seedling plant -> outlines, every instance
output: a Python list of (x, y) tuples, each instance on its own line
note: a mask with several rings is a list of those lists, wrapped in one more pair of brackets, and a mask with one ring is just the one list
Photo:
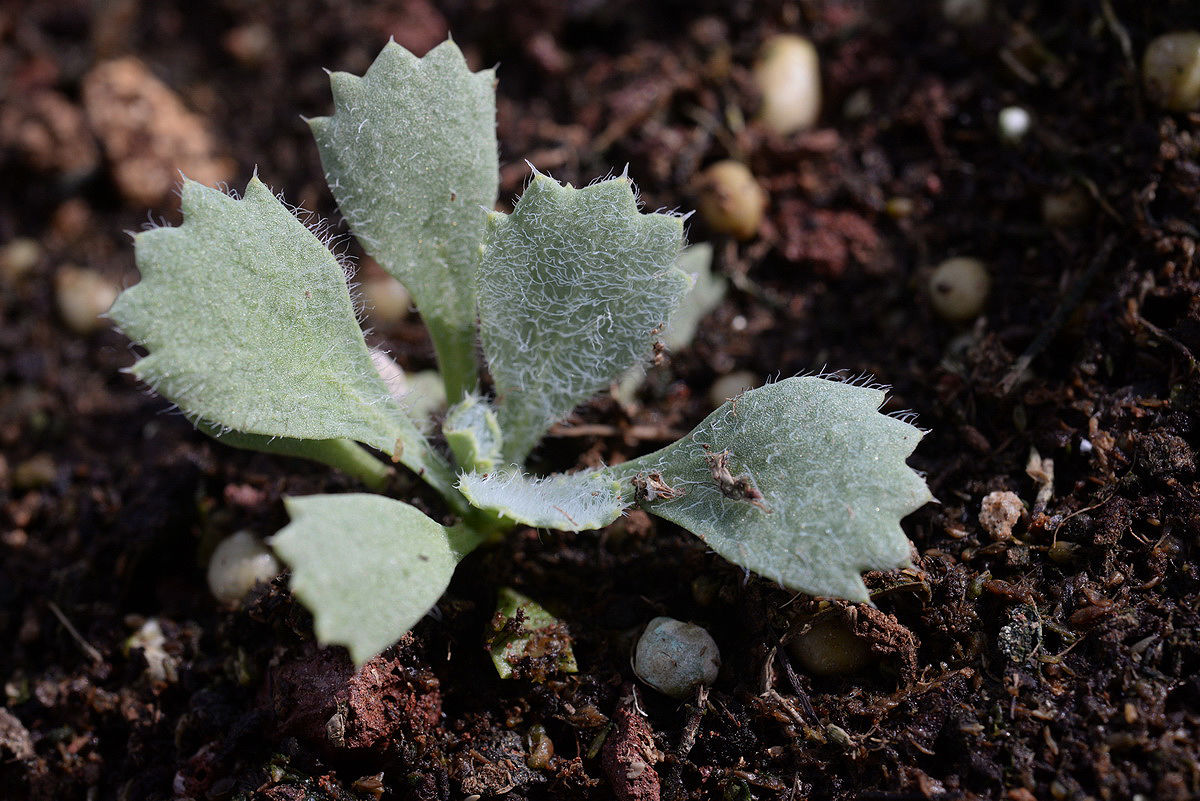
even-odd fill
[[(416, 418), (409, 398), (393, 396), (374, 366), (357, 318), (346, 269), (320, 236), (254, 176), (240, 197), (184, 180), (181, 225), (139, 232), (134, 243), (142, 281), (121, 294), (110, 315), (146, 353), (131, 370), (217, 440), (233, 446), (316, 460), (355, 476), (370, 492), (288, 498), (289, 524), (270, 540), (291, 570), (291, 590), (313, 613), (318, 640), (345, 645), (359, 665), (394, 642), (436, 603), (465, 555), (520, 525), (575, 531), (603, 528), (635, 505), (688, 529), (724, 558), (793, 590), (863, 601), (868, 597), (860, 572), (906, 565), (910, 548), (898, 521), (930, 498), (925, 482), (904, 462), (922, 436), (908, 421), (881, 414), (882, 388), (812, 376), (788, 378), (745, 393), (718, 408), (681, 441), (619, 465), (543, 477), (527, 474), (525, 461), (549, 427), (651, 357), (694, 286), (678, 264), (695, 257), (684, 246), (684, 218), (676, 213), (642, 213), (633, 185), (624, 173), (577, 189), (536, 172), (511, 213), (494, 212), (498, 183), (494, 72), (472, 72), (452, 41), (419, 58), (390, 42), (363, 76), (332, 72), (333, 115), (308, 120), (340, 211), (363, 249), (408, 289), (429, 330), (450, 407), (439, 423), (446, 448), (436, 445), (429, 422)], [(403, 465), (439, 492), (456, 522), (445, 526), (390, 494), (396, 465)], [(476, 352), (481, 350), (493, 391), (484, 395)]]

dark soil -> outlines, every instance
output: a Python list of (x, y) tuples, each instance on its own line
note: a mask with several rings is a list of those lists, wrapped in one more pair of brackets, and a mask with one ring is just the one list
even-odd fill
[[(931, 3), (801, 0), (793, 3), (452, 0), (435, 9), (422, 0), (251, 2), (12, 2), (0, 5), (0, 244), (21, 236), (39, 243), (31, 270), (0, 277), (0, 631), (7, 646), (0, 654), (0, 797), (7, 799), (407, 799), (518, 798), (919, 799), (1183, 799), (1200, 797), (1200, 505), (1197, 470), (1200, 331), (1200, 114), (1166, 114), (1145, 100), (1136, 63), (1150, 38), (1168, 30), (1200, 28), (1195, 0), (995, 2), (983, 24), (957, 29)], [(338, 220), (302, 115), (326, 114), (331, 103), (322, 66), (361, 72), (388, 36), (421, 53), (451, 31), (478, 68), (499, 62), (503, 200), (512, 201), (533, 164), (575, 184), (629, 164), (649, 207), (691, 207), (688, 187), (700, 167), (730, 154), (746, 160), (772, 195), (759, 237), (737, 245), (692, 224), (691, 238), (717, 244), (718, 266), (736, 284), (692, 346), (653, 371), (635, 410), (597, 400), (539, 452), (546, 467), (619, 460), (656, 447), (705, 416), (711, 382), (735, 368), (766, 376), (834, 367), (894, 384), (891, 409), (915, 409), (930, 433), (913, 458), (939, 499), (905, 521), (917, 555), (912, 570), (867, 576), (879, 610), (833, 611), (863, 645), (865, 666), (854, 675), (814, 676), (781, 645), (821, 605), (741, 572), (674, 527), (635, 514), (602, 533), (517, 532), (508, 543), (470, 556), (435, 612), (357, 676), (341, 651), (316, 649), (309, 619), (279, 580), (227, 611), (208, 595), (202, 559), (217, 539), (242, 527), (266, 536), (285, 523), (281, 495), (354, 489), (354, 482), (320, 468), (214, 444), (123, 373), (134, 353), (115, 331), (75, 334), (56, 311), (56, 274), (83, 266), (122, 286), (137, 280), (128, 236), (147, 219), (144, 156), (176, 169), (189, 142), (200, 165), (240, 187), (254, 170), (294, 202)], [(809, 34), (821, 51), (826, 97), (820, 130), (780, 140), (738, 123), (756, 108), (747, 69), (764, 37), (781, 30)], [(571, 634), (581, 672), (537, 681), (497, 679), (484, 646), (497, 588), (515, 587), (560, 614)], [(660, 613), (706, 625), (720, 645), (725, 665), (708, 696), (676, 703), (635, 682), (627, 659), (636, 628)], [(132, 53), (190, 108), (152, 116), (183, 131), (156, 143), (126, 136), (86, 103), (120, 103), (93, 68)], [(984, 317), (960, 329), (933, 314), (926, 291), (930, 266), (953, 254), (984, 258), (995, 280)], [(375, 333), (408, 369), (430, 367), (433, 354), (416, 317)], [(1010, 537), (994, 539), (978, 522), (984, 495), (1012, 490), (1027, 508)], [(1074, 227), (1048, 227), (1041, 199), (1075, 186), (1087, 210)], [(1032, 112), (1030, 135), (1010, 146), (997, 137), (997, 112), (1015, 103)], [(162, 628), (165, 656), (128, 643), (148, 619)], [(1039, 501), (1033, 451), (1053, 461), (1053, 493)], [(178, 222), (173, 197), (164, 195), (149, 214)], [(413, 485), (418, 502), (437, 513), (437, 500)]]

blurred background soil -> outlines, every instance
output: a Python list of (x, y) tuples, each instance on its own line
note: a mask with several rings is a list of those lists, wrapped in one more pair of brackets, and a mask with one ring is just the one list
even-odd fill
[[(357, 3), (139, 0), (8, 2), (0, 5), (0, 638), (0, 797), (15, 799), (680, 799), (1184, 799), (1200, 797), (1200, 502), (1197, 498), (1200, 188), (1200, 114), (1168, 113), (1146, 100), (1138, 65), (1148, 41), (1166, 31), (1200, 28), (1193, 0), (898, 3), (840, 0), (773, 2), (401, 0)], [(930, 432), (913, 458), (939, 500), (906, 519), (915, 567), (867, 577), (877, 609), (794, 596), (723, 561), (686, 533), (636, 512), (603, 533), (519, 532), (505, 545), (470, 556), (434, 614), (357, 676), (340, 651), (315, 648), (309, 618), (278, 579), (229, 610), (208, 594), (203, 565), (216, 540), (242, 528), (266, 536), (285, 524), (281, 495), (355, 489), (354, 481), (321, 468), (214, 444), (123, 372), (136, 354), (96, 313), (137, 278), (129, 234), (150, 223), (178, 224), (177, 175), (241, 188), (254, 171), (290, 201), (341, 225), (303, 119), (330, 111), (326, 68), (362, 73), (388, 37), (421, 54), (452, 33), (476, 69), (498, 64), (502, 207), (513, 202), (534, 166), (577, 185), (628, 165), (648, 208), (694, 208), (699, 171), (725, 157), (746, 162), (770, 198), (755, 236), (737, 243), (691, 220), (690, 239), (711, 242), (731, 289), (691, 344), (651, 371), (634, 404), (603, 398), (585, 407), (537, 453), (548, 469), (617, 461), (660, 446), (707, 415), (715, 381), (744, 370), (752, 381), (828, 368), (893, 384), (888, 410), (914, 409)], [(537, 681), (497, 679), (483, 644), (499, 586), (530, 594), (566, 621), (581, 671)], [(724, 668), (706, 700), (678, 703), (634, 682), (627, 656), (638, 627), (660, 614), (705, 624), (721, 647)], [(751, 66), (764, 40), (780, 31), (808, 35), (819, 50), (824, 101), (818, 127), (784, 137), (761, 129)], [(952, 255), (983, 259), (992, 281), (982, 316), (955, 325), (934, 314), (928, 287), (932, 267)], [(819, 610), (855, 645), (855, 671), (822, 675), (785, 644)], [(372, 329), (405, 369), (432, 367), (432, 351), (415, 312)], [(1032, 122), (1018, 142), (1001, 136), (1000, 110), (1021, 106)], [(603, 758), (620, 747), (641, 754), (637, 772)], [(414, 501), (439, 514), (438, 500), (410, 484)], [(379, 270), (361, 258), (361, 279)]]

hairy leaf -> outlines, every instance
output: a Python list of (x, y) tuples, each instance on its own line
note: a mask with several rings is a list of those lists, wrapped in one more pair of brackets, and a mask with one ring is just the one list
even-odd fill
[(693, 286), (686, 294), (665, 333), (663, 341), (671, 351), (683, 348), (690, 344), (702, 319), (718, 305), (726, 293), (726, 282), (724, 277), (712, 275), (713, 247), (708, 243), (697, 243), (684, 249), (678, 257), (677, 266), (686, 274), (693, 277)]
[(896, 568), (908, 564), (909, 544), (898, 521), (931, 499), (926, 483), (905, 462), (923, 434), (910, 424), (877, 412), (886, 395), (879, 389), (801, 376), (752, 390), (721, 406), (683, 439), (659, 451), (604, 471), (621, 482), (626, 498), (641, 500), (647, 509), (694, 532), (723, 557), (794, 590), (861, 601), (869, 599), (860, 572)]
[(549, 426), (603, 388), (626, 369), (647, 356), (691, 282), (674, 264), (682, 242), (682, 218), (663, 214), (640, 214), (630, 181), (623, 176), (576, 190), (537, 173), (511, 215), (491, 213), (479, 277), (479, 310), (483, 349), (496, 385), (499, 422), (505, 435), (504, 456), (509, 462), (520, 463)]
[[(682, 300), (661, 340), (669, 351), (675, 351), (687, 347), (693, 339), (700, 321), (720, 303), (726, 292), (726, 282), (724, 278), (712, 275), (711, 268), (713, 249), (709, 243), (699, 243), (686, 247), (679, 255), (676, 263), (680, 270), (693, 278), (693, 284)], [(635, 403), (637, 392), (645, 380), (647, 370), (639, 363), (625, 371), (613, 388), (613, 396), (623, 404)]]
[(593, 471), (570, 474), (558, 474), (544, 478), (530, 478), (515, 470), (501, 470), (486, 474), (466, 473), (461, 476), (459, 488), (473, 505), (525, 525), (568, 531), (580, 531), (600, 528), (614, 521), (629, 504), (622, 501), (617, 484), (602, 472)]
[(502, 434), (494, 411), (486, 400), (474, 395), (469, 395), (449, 410), (443, 423), (443, 432), (458, 465), (464, 470), (483, 473), (489, 472), (498, 466), (501, 458)]
[(393, 41), (386, 45), (362, 78), (341, 71), (330, 75), (336, 113), (310, 121), (330, 187), (346, 220), (366, 251), (409, 289), (432, 335), (451, 403), (475, 386), (475, 281), (486, 210), (493, 207), (497, 193), (498, 159), (495, 125), (494, 71), (471, 73), (458, 46), (447, 40), (420, 59)]
[(452, 496), (453, 477), (444, 461), (431, 449), (376, 372), (355, 317), (344, 273), (334, 255), (256, 178), (251, 179), (242, 200), (186, 180), (182, 190), (183, 225), (140, 232), (134, 242), (142, 281), (119, 296), (110, 313), (128, 336), (150, 352), (132, 367), (132, 372), (192, 417), (218, 430), (302, 440), (353, 439), (391, 455)]
[(355, 663), (361, 665), (400, 638), (438, 601), (450, 580), (457, 563), (480, 542), (478, 535), (463, 527), (444, 528), (410, 505), (370, 493), (289, 498), (284, 502), (293, 521), (270, 540), (271, 546), (292, 569), (291, 591), (313, 612), (315, 632), (320, 643), (346, 645)]

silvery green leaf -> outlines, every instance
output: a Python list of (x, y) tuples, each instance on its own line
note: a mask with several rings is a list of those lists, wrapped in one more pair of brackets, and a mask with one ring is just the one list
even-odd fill
[(501, 458), (502, 434), (494, 411), (486, 400), (475, 395), (469, 395), (449, 409), (443, 424), (443, 433), (459, 467), (467, 471), (486, 473), (493, 470), (499, 465)]
[(693, 285), (684, 298), (666, 330), (663, 342), (671, 350), (678, 350), (690, 344), (700, 323), (723, 299), (727, 288), (727, 281), (722, 277), (713, 275), (711, 270), (713, 254), (712, 244), (698, 243), (685, 248), (679, 255), (677, 265), (681, 271), (693, 278)]
[(466, 473), (460, 477), (459, 489), (473, 505), (524, 525), (568, 531), (580, 531), (600, 528), (614, 521), (629, 504), (622, 500), (617, 483), (601, 471), (589, 471), (570, 474), (558, 474), (543, 478), (528, 477), (514, 469), (492, 471), (486, 474)]
[(683, 439), (659, 451), (604, 471), (620, 482), (626, 498), (641, 500), (646, 509), (695, 533), (723, 557), (793, 590), (860, 601), (869, 599), (860, 575), (865, 570), (897, 568), (908, 563), (910, 547), (899, 520), (931, 499), (926, 483), (905, 462), (923, 435), (907, 422), (877, 412), (886, 395), (879, 389), (809, 377), (792, 378), (752, 390), (721, 406)]
[(456, 401), (475, 387), (475, 280), (486, 211), (495, 204), (498, 179), (498, 158), (495, 128), (495, 75), (491, 69), (472, 74), (458, 46), (447, 40), (420, 59), (393, 41), (386, 45), (362, 77), (338, 71), (330, 75), (335, 114), (309, 120), (330, 187), (346, 220), (366, 251), (408, 288), (432, 335), (450, 401)]
[(110, 313), (128, 336), (150, 352), (132, 367), (132, 372), (190, 416), (218, 429), (262, 436), (306, 440), (351, 439), (391, 455), (424, 476), (431, 484), (453, 494), (451, 472), (390, 395), (376, 372), (356, 320), (342, 267), (324, 244), (295, 217), (257, 178), (251, 179), (241, 200), (189, 180), (182, 187), (183, 225), (150, 230), (136, 235), (135, 248), (142, 281), (119, 296)]
[(547, 176), (536, 174), (511, 215), (491, 213), (479, 276), (479, 311), (483, 349), (496, 386), (498, 415), (505, 438), (504, 455), (508, 462), (521, 463), (545, 430), (648, 354), (691, 282), (674, 264), (682, 242), (682, 219), (668, 214), (640, 214), (630, 181), (624, 175), (580, 189), (561, 185)]
[[(674, 351), (687, 347), (693, 339), (700, 322), (718, 305), (726, 293), (727, 283), (723, 277), (712, 275), (711, 266), (713, 252), (710, 243), (699, 243), (686, 247), (680, 254), (676, 263), (680, 270), (693, 278), (693, 284), (682, 300), (663, 336), (663, 342), (669, 350)], [(633, 366), (623, 374), (615, 385), (612, 395), (624, 404), (634, 403), (637, 392), (645, 380), (645, 370), (641, 364)]]
[(269, 541), (272, 548), (292, 569), (290, 586), (294, 594), (313, 612), (316, 636), (322, 644), (346, 645), (355, 663), (361, 665), (396, 641), (423, 617), (444, 592), (459, 561), (481, 542), (478, 536), (464, 527), (444, 528), (408, 504), (369, 493), (289, 498), (284, 502), (293, 521)]

